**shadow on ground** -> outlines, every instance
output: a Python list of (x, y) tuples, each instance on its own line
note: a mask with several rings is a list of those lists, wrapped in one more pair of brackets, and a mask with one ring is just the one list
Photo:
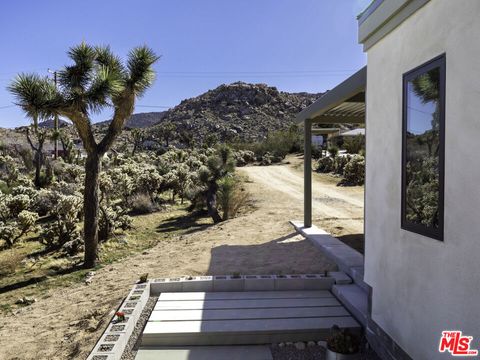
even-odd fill
[(222, 245), (212, 248), (210, 264), (206, 274), (210, 275), (231, 274), (237, 273), (246, 274), (278, 274), (301, 273), (322, 273), (327, 270), (332, 270), (336, 267), (308, 241), (294, 231), (286, 235), (261, 244), (253, 245)]
[(181, 216), (175, 216), (168, 218), (161, 223), (157, 226), (156, 231), (160, 233), (165, 233), (172, 232), (180, 230), (186, 230), (181, 232), (184, 234), (189, 234), (197, 232), (205, 229), (213, 225), (211, 222), (207, 212), (205, 211), (197, 211)]
[(356, 250), (362, 254), (364, 254), (364, 234), (348, 234), (350, 235), (337, 236), (336, 238), (338, 239), (347, 245)]

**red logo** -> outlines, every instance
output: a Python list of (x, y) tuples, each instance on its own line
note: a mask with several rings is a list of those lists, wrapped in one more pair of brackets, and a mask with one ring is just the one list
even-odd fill
[(454, 356), (478, 356), (478, 350), (470, 349), (471, 343), (474, 337), (470, 336), (466, 336), (462, 335), (462, 331), (453, 330), (451, 331), (443, 331), (439, 346), (439, 352), (444, 352), (448, 351)]

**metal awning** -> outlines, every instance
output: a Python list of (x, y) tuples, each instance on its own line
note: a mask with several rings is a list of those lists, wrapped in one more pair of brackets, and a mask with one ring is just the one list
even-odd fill
[(365, 104), (366, 74), (367, 68), (366, 66), (357, 72), (331, 90), (326, 93), (311, 105), (300, 112), (296, 118), (296, 123), (302, 123), (309, 119), (313, 123), (333, 124), (338, 123), (365, 123)]

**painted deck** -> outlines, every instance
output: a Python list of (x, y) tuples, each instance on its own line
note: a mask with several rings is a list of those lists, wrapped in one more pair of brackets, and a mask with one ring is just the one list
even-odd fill
[(349, 328), (355, 331), (360, 331), (360, 325), (329, 291), (289, 291), (225, 292), (162, 293), (147, 323), (142, 336), (142, 347), (177, 346), (221, 345), (267, 344), (274, 342), (291, 341), (325, 340), (333, 325)]

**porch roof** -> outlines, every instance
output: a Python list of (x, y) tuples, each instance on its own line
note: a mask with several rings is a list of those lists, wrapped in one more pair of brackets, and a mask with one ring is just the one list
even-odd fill
[(365, 123), (365, 101), (366, 79), (366, 73), (367, 67), (365, 66), (354, 74), (321, 97), (311, 105), (300, 112), (296, 118), (296, 123), (302, 123), (309, 118), (314, 123), (332, 124), (339, 123)]

